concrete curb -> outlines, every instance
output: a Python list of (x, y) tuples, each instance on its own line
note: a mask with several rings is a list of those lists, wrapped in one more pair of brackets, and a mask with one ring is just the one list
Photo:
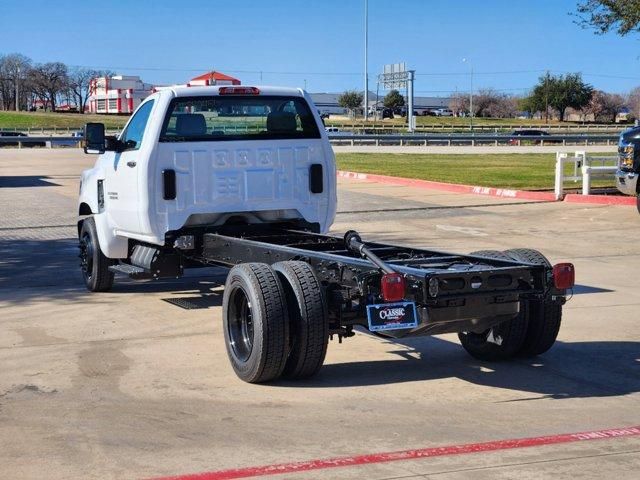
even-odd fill
[(565, 194), (564, 202), (573, 203), (602, 204), (603, 205), (621, 205), (636, 206), (637, 198), (630, 196), (619, 196), (597, 195)]
[(396, 177), (374, 174), (367, 174), (345, 171), (338, 171), (338, 177), (352, 179), (368, 181), (379, 183), (415, 187), (457, 193), (474, 194), (507, 198), (546, 201), (557, 201), (553, 192), (547, 192), (525, 191), (518, 190), (476, 186), (460, 184), (454, 184), (415, 179)]
[[(337, 174), (339, 178), (343, 178), (375, 182), (377, 183), (428, 189), (456, 193), (473, 194), (516, 199), (557, 202), (554, 192), (527, 191), (447, 183), (374, 174), (362, 173), (338, 170)], [(636, 198), (628, 196), (590, 195), (566, 194), (563, 200), (569, 203), (636, 206)]]

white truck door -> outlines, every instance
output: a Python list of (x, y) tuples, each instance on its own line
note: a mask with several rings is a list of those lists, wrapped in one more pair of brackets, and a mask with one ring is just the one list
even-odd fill
[(140, 230), (139, 212), (140, 208), (138, 185), (138, 177), (140, 170), (140, 150), (145, 130), (153, 105), (154, 101), (150, 100), (142, 104), (134, 114), (120, 136), (120, 140), (124, 146), (124, 151), (113, 153), (113, 161), (109, 163), (106, 194), (109, 204), (109, 210), (112, 220), (118, 230), (136, 233)]

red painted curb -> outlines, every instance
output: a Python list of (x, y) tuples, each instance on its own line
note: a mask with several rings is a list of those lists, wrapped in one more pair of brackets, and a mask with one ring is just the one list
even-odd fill
[(618, 196), (596, 195), (566, 194), (564, 200), (565, 201), (571, 203), (585, 203), (592, 204), (615, 205), (630, 205), (635, 206), (637, 201), (636, 197), (630, 196)]
[(390, 176), (374, 174), (369, 174), (345, 171), (338, 171), (338, 177), (359, 180), (370, 181), (378, 183), (406, 186), (458, 193), (476, 194), (506, 198), (547, 201), (557, 201), (553, 192), (547, 192), (527, 191), (508, 189), (457, 184)]
[[(343, 178), (368, 181), (379, 183), (430, 189), (455, 193), (476, 194), (507, 198), (544, 201), (557, 201), (553, 192), (524, 191), (520, 190), (505, 189), (438, 182), (408, 178), (344, 171), (338, 171), (338, 177)], [(636, 197), (627, 196), (565, 194), (564, 201), (571, 203), (636, 206)]]
[(332, 458), (245, 468), (225, 470), (160, 478), (155, 480), (224, 480), (318, 470), (330, 468), (359, 466), (360, 465), (433, 457), (457, 455), (558, 444), (626, 437), (640, 436), (640, 425), (631, 427), (535, 437), (436, 447), (412, 450), (371, 454), (357, 456)]

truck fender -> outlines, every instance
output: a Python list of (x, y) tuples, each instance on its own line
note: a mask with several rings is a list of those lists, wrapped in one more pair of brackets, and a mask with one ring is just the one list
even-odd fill
[[(128, 257), (128, 241), (126, 238), (115, 235), (115, 229), (109, 224), (109, 220), (106, 213), (102, 214), (94, 215), (91, 216), (94, 218), (100, 249), (107, 258), (116, 259), (123, 259)], [(80, 219), (77, 224), (78, 235), (79, 237), (80, 233), (84, 219)]]
[(79, 198), (79, 215), (100, 214), (98, 202), (98, 181), (104, 179), (104, 175), (101, 174), (102, 172), (94, 168), (95, 169), (86, 170), (82, 173), (81, 178)]

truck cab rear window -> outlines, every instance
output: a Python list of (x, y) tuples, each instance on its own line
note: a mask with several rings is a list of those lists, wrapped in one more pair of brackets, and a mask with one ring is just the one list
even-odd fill
[(320, 138), (319, 130), (309, 107), (304, 99), (299, 97), (259, 96), (225, 96), (185, 97), (173, 99), (164, 122), (159, 142), (180, 142), (234, 140), (291, 139)]

